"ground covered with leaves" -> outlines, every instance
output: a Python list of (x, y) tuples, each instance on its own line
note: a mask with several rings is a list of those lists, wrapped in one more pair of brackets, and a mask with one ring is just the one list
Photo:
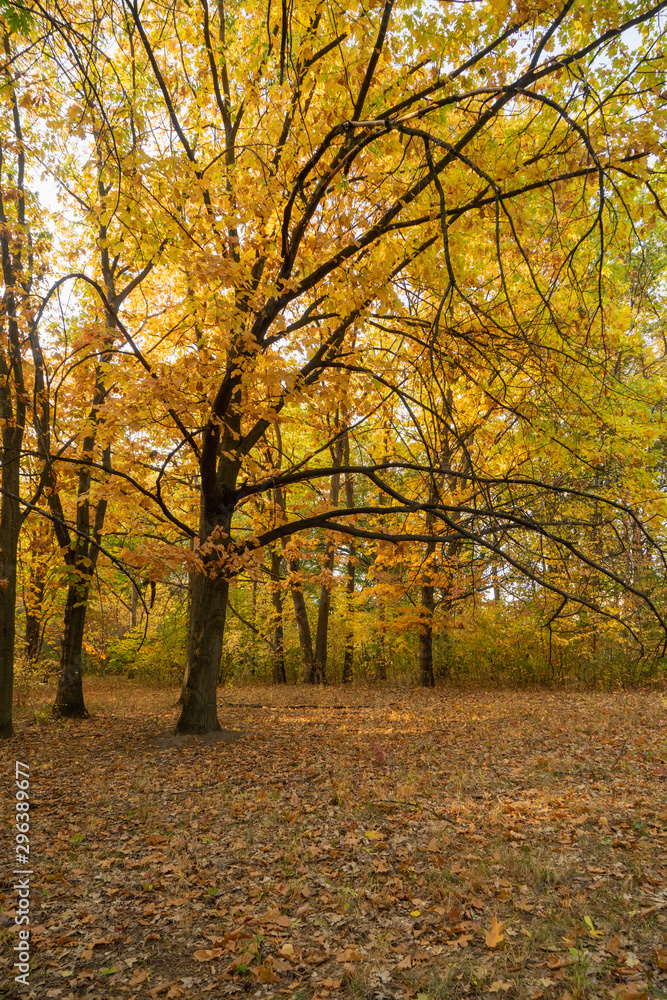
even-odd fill
[[(87, 685), (91, 719), (78, 723), (49, 721), (40, 710), (19, 719), (16, 736), (2, 746), (5, 827), (0, 995), (42, 997), (192, 998), (293, 996), (297, 1000), (443, 1000), (450, 997), (551, 998), (667, 998), (667, 699), (658, 693), (482, 693), (373, 689), (221, 689), (219, 715), (228, 732), (221, 741), (172, 737), (177, 692), (97, 680)], [(14, 985), (13, 800), (15, 759), (27, 760), (31, 768), (32, 964), (29, 989)]]

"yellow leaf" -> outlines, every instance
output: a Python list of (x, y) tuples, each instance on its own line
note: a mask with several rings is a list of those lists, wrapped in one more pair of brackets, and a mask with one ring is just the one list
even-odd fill
[(493, 914), (490, 928), (485, 931), (486, 946), (492, 949), (496, 948), (504, 939), (505, 922), (499, 922), (494, 914)]

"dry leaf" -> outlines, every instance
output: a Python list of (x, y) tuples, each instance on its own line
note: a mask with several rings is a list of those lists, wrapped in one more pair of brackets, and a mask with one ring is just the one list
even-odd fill
[(663, 971), (667, 971), (667, 948), (657, 948), (657, 946), (655, 950), (656, 956), (656, 963), (659, 970)]
[(279, 979), (278, 975), (270, 968), (263, 965), (260, 965), (250, 971), (256, 982), (263, 984), (278, 983)]
[(620, 949), (620, 942), (619, 937), (615, 935), (607, 942), (606, 947), (607, 951), (614, 956), (618, 956)]
[(342, 983), (342, 979), (338, 978), (334, 978), (330, 977), (332, 978), (327, 978), (318, 982), (316, 986), (320, 986), (328, 990), (334, 990), (340, 988)]
[(502, 990), (506, 992), (514, 985), (512, 981), (508, 981), (496, 980), (490, 985), (489, 990), (490, 993), (494, 993), (498, 992)]
[(499, 922), (494, 914), (491, 921), (491, 927), (485, 931), (485, 939), (486, 947), (493, 949), (497, 947), (504, 939), (505, 922)]
[(438, 852), (439, 850), (438, 844), (435, 838), (432, 838), (428, 845), (428, 851), (434, 853)]
[(132, 987), (138, 985), (144, 981), (148, 978), (148, 973), (143, 969), (136, 969), (131, 977), (128, 981), (127, 985)]
[(408, 953), (402, 960), (397, 963), (396, 968), (398, 970), (406, 970), (412, 968), (412, 960), (410, 955)]
[(194, 952), (192, 957), (199, 962), (209, 962), (219, 958), (225, 954), (225, 949), (221, 948), (213, 948), (209, 949), (201, 949)]
[(648, 1000), (648, 992), (645, 983), (631, 983), (617, 986), (610, 990), (610, 996), (615, 1000)]

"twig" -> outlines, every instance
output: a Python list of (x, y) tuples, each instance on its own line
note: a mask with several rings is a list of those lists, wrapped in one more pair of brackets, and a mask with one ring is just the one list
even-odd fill
[(620, 760), (624, 753), (626, 747), (629, 740), (629, 736), (627, 736), (620, 750), (618, 755), (614, 761), (611, 766), (612, 768), (616, 766)]

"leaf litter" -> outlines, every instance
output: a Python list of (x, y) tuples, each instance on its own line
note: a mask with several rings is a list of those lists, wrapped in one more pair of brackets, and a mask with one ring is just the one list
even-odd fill
[[(228, 737), (218, 741), (159, 737), (175, 720), (172, 691), (111, 687), (91, 680), (93, 718), (83, 723), (24, 724), (2, 748), (8, 775), (17, 755), (31, 763), (31, 859), (38, 875), (33, 880), (30, 997), (54, 997), (195, 998), (228, 996), (429, 1000), (463, 996), (639, 1000), (667, 997), (667, 729), (664, 697), (649, 693), (589, 694), (388, 690), (235, 689), (233, 703), (219, 706)], [(0, 892), (2, 935), (13, 945), (15, 897), (8, 874)], [(22, 995), (13, 983), (11, 948), (3, 949), (0, 987), (7, 998)]]

